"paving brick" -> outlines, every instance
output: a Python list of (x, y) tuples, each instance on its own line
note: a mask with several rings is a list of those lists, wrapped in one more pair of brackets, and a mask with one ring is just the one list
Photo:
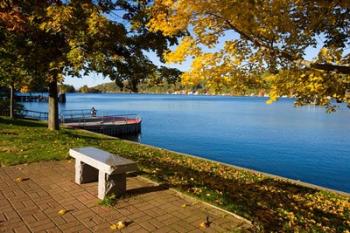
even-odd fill
[(59, 225), (57, 226), (62, 225), (66, 223), (67, 223), (65, 219), (60, 216), (58, 216), (51, 218), (51, 219), (53, 223), (54, 221), (55, 225)]
[(163, 227), (152, 232), (155, 233), (167, 233), (175, 231), (171, 228), (166, 226), (167, 227)]
[(58, 227), (54, 227), (50, 229), (47, 229), (40, 232), (44, 233), (61, 233), (62, 232)]
[[(74, 183), (74, 163), (65, 161), (57, 162), (36, 162), (34, 164), (0, 168), (0, 232), (21, 232), (100, 232), (131, 232), (135, 233), (152, 232), (158, 233), (179, 232), (203, 232), (199, 227), (199, 223), (205, 220), (206, 216), (210, 216), (213, 222), (210, 228), (203, 230), (207, 232), (227, 232), (232, 229), (247, 229), (251, 226), (246, 222), (200, 203), (194, 204), (185, 199), (172, 190), (165, 190), (146, 192), (138, 192), (138, 188), (144, 191), (144, 187), (151, 187), (155, 184), (146, 181), (142, 177), (127, 177), (128, 196), (118, 200), (114, 207), (106, 207), (98, 205), (97, 192), (97, 183), (78, 185)], [(110, 225), (122, 220), (130, 224), (122, 230), (111, 231)], [(14, 180), (19, 176), (30, 178), (27, 180), (19, 183)], [(70, 210), (62, 216), (57, 214), (60, 209)], [(184, 203), (192, 205), (185, 208), (181, 207)]]
[(89, 232), (91, 231), (84, 226), (82, 225), (76, 225), (69, 228), (65, 229), (61, 229), (64, 231), (62, 232), (68, 233), (83, 232), (83, 231), (88, 232)]
[(13, 230), (15, 233), (30, 233), (30, 231), (27, 227), (22, 225), (22, 226), (15, 227)]
[(156, 230), (157, 229), (159, 228), (155, 226), (148, 221), (149, 222), (142, 222), (140, 223), (141, 227), (147, 230), (152, 232)]
[(126, 228), (121, 231), (124, 233), (132, 233), (141, 229), (143, 228), (139, 225), (135, 224), (130, 224), (130, 225), (126, 227)]
[(28, 224), (29, 228), (33, 231), (35, 232), (44, 230), (49, 229), (55, 227), (55, 224), (49, 219), (44, 219), (46, 220), (42, 220), (34, 223)]
[(93, 220), (93, 217), (90, 217), (80, 220), (87, 228), (91, 228), (97, 225)]

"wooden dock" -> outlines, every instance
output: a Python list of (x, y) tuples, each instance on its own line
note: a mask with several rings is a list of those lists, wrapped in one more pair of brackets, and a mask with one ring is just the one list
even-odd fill
[[(142, 121), (141, 117), (136, 114), (114, 115), (100, 116), (96, 115), (96, 116), (90, 114), (90, 109), (83, 109), (79, 110), (66, 110), (61, 112), (60, 117), (60, 123), (65, 126), (72, 128), (83, 129), (112, 136), (133, 135), (137, 135), (141, 133), (141, 127)], [(48, 119), (48, 112), (43, 112), (27, 110), (23, 110), (19, 117), (27, 119), (44, 120)]]
[(83, 129), (112, 136), (131, 135), (136, 135), (141, 133), (141, 125), (142, 121), (141, 118), (135, 115), (126, 115), (122, 116), (100, 116), (88, 118), (80, 119), (75, 119), (75, 121), (63, 122), (63, 125), (67, 126), (67, 127)]

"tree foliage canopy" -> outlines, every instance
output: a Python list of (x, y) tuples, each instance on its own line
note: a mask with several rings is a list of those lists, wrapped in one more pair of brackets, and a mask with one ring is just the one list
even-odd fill
[[(97, 72), (118, 82), (125, 79), (130, 80), (132, 90), (136, 92), (138, 81), (152, 71), (153, 65), (143, 53), (144, 50), (150, 50), (162, 55), (166, 47), (176, 42), (176, 37), (166, 37), (162, 33), (149, 31), (146, 26), (149, 19), (147, 12), (149, 1), (129, 0), (40, 0), (29, 0), (25, 1), (15, 0), (2, 0), (0, 4), (0, 51), (6, 55), (15, 55), (20, 62), (12, 63), (11, 69), (17, 68), (24, 71), (34, 80), (44, 81), (48, 84), (50, 97), (49, 106), (49, 128), (58, 129), (57, 91), (57, 82), (62, 82), (65, 76), (78, 76), (86, 75), (92, 72)], [(15, 54), (11, 53), (11, 47), (15, 47)], [(18, 40), (22, 43), (12, 43)]]
[[(148, 15), (146, 11), (148, 1), (121, 0), (117, 1), (107, 0), (96, 0), (81, 1), (75, 0), (65, 1), (55, 0), (27, 1), (5, 0), (0, 3), (0, 30), (5, 33), (0, 33), (0, 41), (9, 42), (9, 35), (23, 41), (23, 45), (15, 45), (23, 50), (15, 51), (18, 57), (23, 56), (28, 62), (25, 67), (29, 72), (39, 74), (46, 77), (49, 82), (54, 76), (58, 81), (63, 80), (64, 75), (79, 76), (95, 71), (118, 81), (120, 77), (125, 78), (131, 78), (132, 68), (136, 71), (143, 69), (151, 63), (143, 53), (144, 50), (151, 50), (162, 55), (166, 47), (176, 42), (176, 38), (163, 36), (160, 32), (150, 32), (145, 26), (148, 21)], [(142, 72), (147, 75), (148, 68)], [(1, 46), (6, 47), (6, 42)]]
[[(298, 104), (314, 103), (331, 107), (330, 97), (340, 102), (350, 103), (349, 91), (350, 87), (350, 56), (349, 52), (350, 40), (350, 1), (330, 1), (316, 0), (310, 1), (288, 0), (257, 0), (247, 1), (225, 0), (156, 0), (151, 10), (152, 18), (148, 25), (151, 30), (162, 33), (167, 36), (177, 35), (183, 33), (182, 41), (176, 49), (165, 54), (167, 62), (183, 62), (188, 56), (193, 58), (191, 69), (182, 76), (183, 84), (192, 85), (203, 83), (212, 88), (213, 92), (223, 86), (229, 86), (239, 89), (253, 85), (261, 85), (267, 82), (271, 85), (270, 94), (270, 101), (274, 101), (281, 95), (295, 96)], [(318, 49), (318, 55), (312, 60), (305, 60), (305, 54), (309, 48)]]

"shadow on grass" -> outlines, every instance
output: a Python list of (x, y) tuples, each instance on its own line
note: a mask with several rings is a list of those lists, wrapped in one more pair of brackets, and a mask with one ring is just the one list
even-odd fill
[(4, 124), (9, 125), (11, 124), (17, 126), (32, 127), (36, 127), (44, 128), (48, 126), (43, 122), (32, 120), (17, 119), (13, 119), (13, 120), (6, 117), (0, 117), (0, 124)]
[(126, 174), (128, 178), (129, 176), (130, 178), (144, 175), (147, 175), (147, 173), (140, 170), (137, 171), (131, 172), (130, 172)]
[[(292, 196), (297, 195), (302, 198), (306, 195), (312, 195), (319, 192), (319, 190), (271, 178), (267, 178), (248, 183), (238, 179), (228, 179), (210, 172), (197, 170), (174, 163), (170, 162), (169, 163), (160, 161), (155, 158), (150, 157), (137, 161), (144, 167), (154, 167), (161, 168), (162, 177), (154, 174), (149, 174), (161, 182), (168, 183), (168, 187), (173, 187), (187, 192), (193, 188), (197, 187), (206, 189), (206, 187), (212, 190), (218, 190), (223, 193), (224, 203), (223, 207), (230, 211), (235, 212), (248, 218), (259, 224), (267, 232), (272, 232), (281, 230), (289, 222), (279, 216), (279, 211), (282, 207), (285, 210), (292, 211), (297, 215), (303, 215), (307, 212), (318, 222), (335, 229), (344, 227), (344, 223), (341, 216), (334, 214), (330, 214), (326, 211), (320, 210), (317, 206), (312, 210), (310, 210), (306, 199), (296, 199)], [(187, 178), (185, 183), (181, 184), (172, 184), (172, 177)], [(189, 183), (190, 177), (198, 177)]]
[(107, 141), (116, 140), (116, 138), (103, 137), (95, 136), (96, 137), (92, 136), (84, 135), (77, 133), (74, 132), (74, 130), (66, 130), (62, 133), (70, 137), (75, 138), (79, 138), (87, 140), (96, 140), (98, 139), (100, 141)]

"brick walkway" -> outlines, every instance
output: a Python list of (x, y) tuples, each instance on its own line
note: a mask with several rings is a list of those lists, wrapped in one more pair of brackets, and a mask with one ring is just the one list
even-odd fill
[[(74, 163), (69, 161), (60, 162), (42, 162), (29, 165), (23, 165), (0, 168), (0, 232), (14, 232), (18, 233), (33, 232), (112, 232), (110, 225), (121, 220), (129, 222), (128, 226), (120, 232), (240, 232), (239, 229), (247, 230), (251, 226), (246, 222), (226, 213), (206, 205), (181, 196), (174, 191), (160, 188), (140, 177), (128, 177), (128, 197), (118, 200), (114, 207), (105, 207), (98, 204), (97, 193), (97, 183), (78, 185), (74, 183)], [(199, 225), (206, 219), (207, 215), (212, 223), (209, 228), (202, 229)], [(62, 208), (70, 211), (61, 217), (58, 213)], [(28, 178), (21, 182), (16, 181), (17, 177)], [(189, 206), (183, 207), (183, 203)]]

